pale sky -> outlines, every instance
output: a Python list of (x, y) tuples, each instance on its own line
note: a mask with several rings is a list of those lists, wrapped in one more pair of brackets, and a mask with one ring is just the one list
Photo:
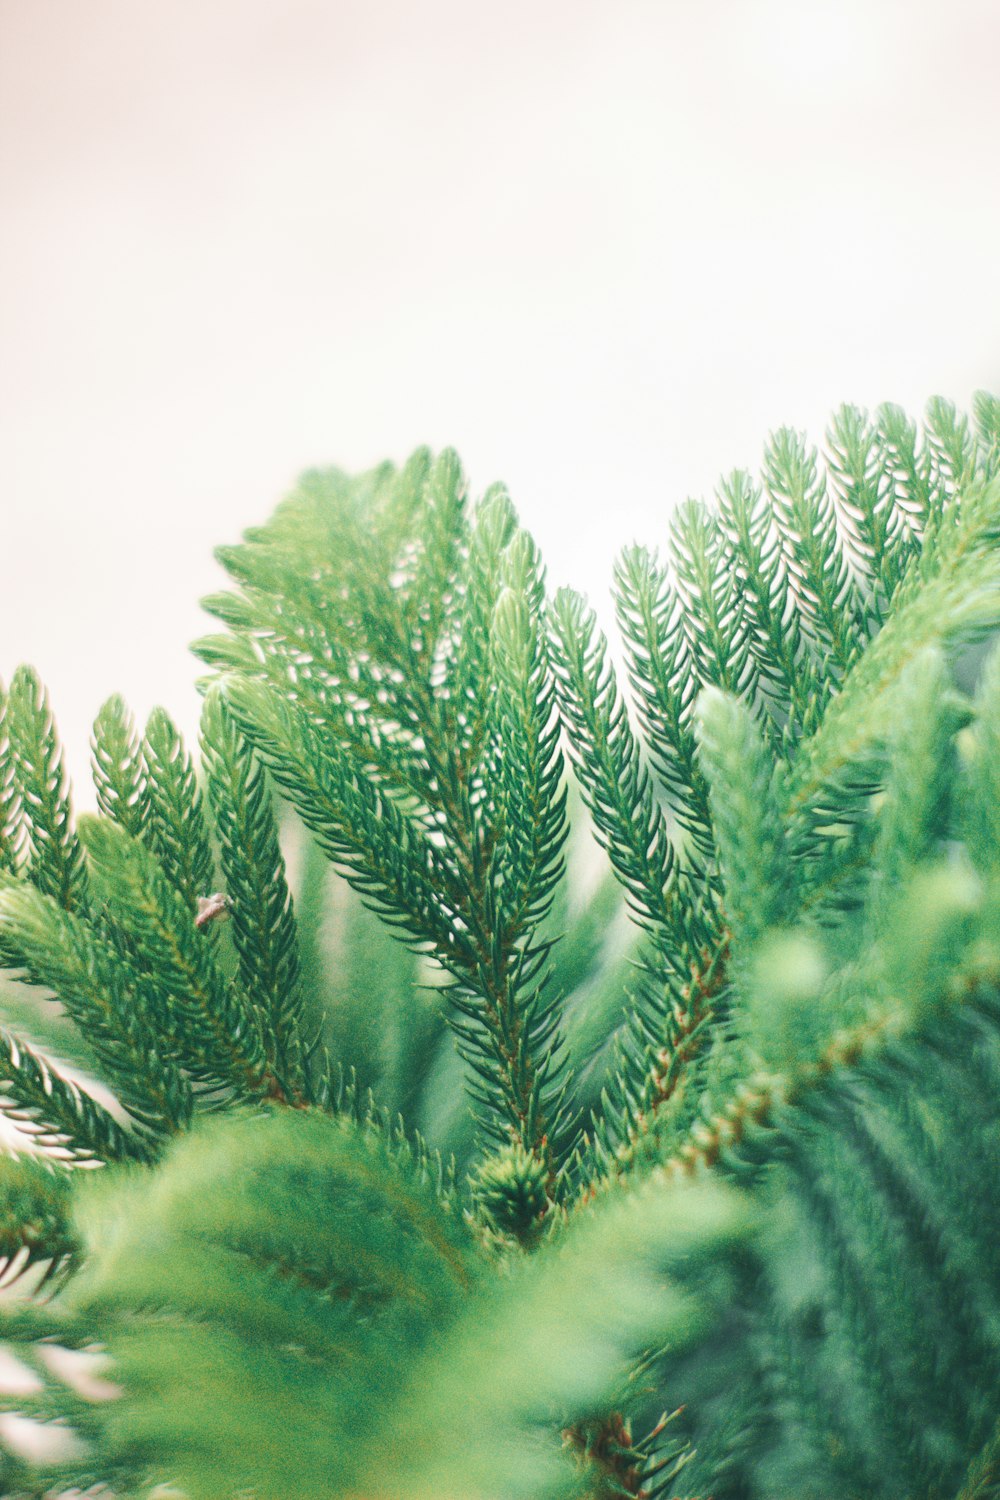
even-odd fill
[(220, 582), (210, 549), (264, 518), (304, 466), (362, 467), (425, 443), (458, 447), (477, 491), (502, 478), (546, 554), (553, 583), (573, 582), (604, 602), (614, 554), (631, 540), (661, 541), (667, 511), (688, 494), (708, 494), (721, 470), (757, 463), (767, 430), (789, 422), (819, 437), (834, 405), (898, 400), (916, 413), (935, 392), (965, 405), (978, 385), (1000, 390), (1000, 7), (992, 0), (702, 1), (508, 0), (502, 5), (291, 0), (0, 0), (0, 677), (29, 659), (49, 684), (75, 776), (86, 766), (89, 725), (105, 696), (120, 689), (141, 716), (162, 701), (190, 732), (198, 714), (188, 641), (210, 627), (196, 601)]

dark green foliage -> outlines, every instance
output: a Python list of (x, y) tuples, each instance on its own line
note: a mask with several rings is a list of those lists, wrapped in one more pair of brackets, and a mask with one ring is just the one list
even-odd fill
[(95, 928), (61, 909), (53, 898), (41, 894), (25, 883), (0, 889), (0, 954), (8, 966), (33, 983), (42, 985), (63, 997), (68, 1013), (82, 1030), (123, 1105), (138, 1123), (154, 1135), (166, 1133), (188, 1121), (192, 1106), (190, 1086), (162, 1039), (143, 984), (130, 983), (120, 952)]
[(619, 629), (629, 649), (629, 677), (639, 717), (653, 762), (679, 826), (690, 841), (692, 850), (704, 858), (712, 852), (712, 831), (705, 783), (697, 764), (691, 717), (700, 679), (696, 671), (687, 634), (683, 628), (683, 605), (666, 568), (644, 548), (632, 547), (623, 552), (615, 572)]
[[(47, 1159), (0, 1164), (0, 1258), (61, 1290), (46, 1313), (24, 1302), (2, 1330), (36, 1384), (2, 1403), (72, 1443), (48, 1468), (8, 1454), (2, 1486), (23, 1497), (105, 1482), (121, 1497), (389, 1500), (970, 1500), (1000, 1493), (1000, 1126), (1000, 401), (979, 394), (970, 420), (932, 401), (921, 431), (897, 408), (841, 408), (828, 425), (825, 466), (801, 434), (782, 429), (766, 445), (760, 482), (735, 470), (709, 507), (689, 500), (673, 513), (662, 556), (632, 547), (616, 568), (617, 606), (636, 724), (593, 611), (568, 589), (546, 604), (541, 562), (500, 487), (470, 506), (456, 456), (419, 452), (400, 470), (309, 474), (271, 520), (219, 554), (237, 587), (208, 601), (227, 632), (207, 638), (201, 784), (171, 721), (158, 709), (141, 746), (121, 700), (109, 699), (94, 726), (98, 816), (72, 822), (49, 705), (30, 669), (16, 672), (0, 723), (0, 958), (29, 987), (15, 1005), (36, 1045), (3, 1032), (0, 1109)], [(91, 1337), (109, 1350), (122, 1398), (90, 1403), (52, 1375), (50, 1351)], [(568, 843), (564, 745), (607, 868), (589, 869), (583, 816)]]
[(203, 763), (220, 844), (221, 861), (242, 988), (269, 1017), (264, 1037), (271, 1044), (268, 1062), (289, 1098), (302, 1101), (311, 1094), (295, 923), (264, 770), (229, 718), (216, 691), (206, 699), (202, 730)]
[(34, 1145), (85, 1163), (143, 1158), (147, 1154), (142, 1142), (122, 1129), (113, 1115), (87, 1092), (68, 1077), (58, 1073), (46, 1058), (0, 1027), (0, 1114), (30, 1136)]
[[(69, 910), (77, 909), (84, 899), (85, 881), (82, 852), (71, 826), (68, 792), (63, 771), (61, 750), (55, 737), (47, 696), (35, 673), (28, 667), (19, 667), (13, 678), (6, 703), (5, 725), (9, 743), (12, 789), (6, 793), (8, 810), (16, 806), (29, 879)], [(16, 835), (12, 847), (19, 846)]]
[[(737, 470), (720, 482), (717, 494), (719, 522), (727, 541), (727, 560), (738, 589), (747, 626), (749, 643), (757, 668), (758, 691), (774, 719), (776, 727), (789, 740), (813, 727), (816, 711), (818, 670), (804, 643), (802, 621), (794, 601), (793, 576), (783, 560), (780, 529), (775, 523), (772, 510), (759, 485), (744, 471)], [(659, 694), (665, 713), (672, 698), (684, 687), (691, 703), (698, 690), (690, 684), (671, 682), (669, 695)]]
[(315, 834), (328, 856), (344, 866), (353, 885), (376, 907), (413, 938), (433, 944), (440, 957), (471, 968), (475, 961), (475, 951), (465, 933), (452, 925), (452, 911), (438, 896), (439, 885), (450, 885), (448, 867), (437, 847), (395, 801), (379, 791), (377, 784), (334, 753), (320, 731), (298, 707), (281, 702), (256, 683), (242, 681), (226, 685), (225, 707), (241, 726), (253, 725), (255, 745), (308, 828)]
[(722, 1430), (757, 1403), (755, 1362), (769, 1384), (770, 1419), (743, 1436), (728, 1484), (720, 1485), (710, 1457), (712, 1437), (695, 1420), (693, 1435), (700, 1452), (691, 1470), (693, 1484), (713, 1482), (722, 1495), (739, 1494), (753, 1473), (763, 1494), (821, 1500), (832, 1494), (869, 1497), (958, 1495), (964, 1473), (995, 1426), (1000, 1350), (997, 1339), (996, 1196), (990, 1185), (1000, 1163), (1000, 1137), (986, 1091), (995, 1086), (998, 1061), (995, 998), (985, 1014), (941, 1017), (924, 1030), (919, 1046), (896, 1044), (841, 1080), (800, 1093), (793, 1108), (772, 1111), (770, 1138), (746, 1140), (740, 1151), (747, 1162), (770, 1157), (774, 1232), (761, 1245), (765, 1268), (745, 1302), (725, 1403), (731, 1415), (716, 1411), (713, 1422)]
[(193, 921), (181, 890), (171, 884), (154, 857), (140, 843), (115, 824), (89, 816), (80, 820), (80, 833), (87, 850), (97, 890), (111, 918), (128, 938), (128, 951), (123, 953), (122, 966), (133, 964), (136, 987), (145, 991), (150, 1012), (158, 1016), (168, 1048), (175, 1050), (193, 1078), (214, 1085), (234, 1085), (251, 1093), (264, 1093), (278, 1086), (266, 1061), (261, 1011), (240, 989), (228, 981)]
[(816, 452), (805, 445), (802, 435), (784, 427), (772, 438), (765, 451), (763, 470), (764, 485), (778, 534), (782, 566), (804, 627), (807, 647), (833, 667), (827, 682), (838, 679), (848, 669), (862, 643), (858, 625), (854, 584), (837, 527), (834, 507), (826, 487), (825, 476), (819, 471)]
[(531, 1246), (537, 1238), (548, 1206), (543, 1166), (517, 1142), (483, 1162), (473, 1184), (473, 1192), (477, 1210), (487, 1225), (501, 1235), (508, 1235), (524, 1246)]
[(126, 827), (126, 831), (143, 838), (158, 860), (169, 882), (181, 895), (192, 912), (197, 910), (198, 897), (206, 895), (214, 889), (214, 863), (204, 815), (203, 797), (196, 778), (193, 764), (172, 721), (163, 709), (156, 708), (150, 716), (142, 746), (149, 809), (142, 828)]
[(324, 1050), (364, 1093), (372, 1089), (384, 1108), (424, 1127), (418, 1110), (436, 1057), (452, 1053), (441, 1012), (440, 992), (426, 983), (427, 967), (331, 868), (319, 847), (309, 842), (301, 850), (295, 914), (301, 960), (304, 1005), (319, 1031), (318, 1050)]
[(79, 1251), (80, 1244), (71, 1226), (69, 1175), (64, 1169), (37, 1157), (14, 1158), (0, 1155), (0, 1276), (9, 1284), (11, 1275), (20, 1275), (42, 1260), (47, 1266), (45, 1280), (67, 1268)]
[(94, 782), (98, 807), (103, 814), (117, 822), (134, 837), (142, 837), (149, 818), (149, 803), (146, 770), (141, 744), (132, 717), (122, 699), (114, 694), (103, 706), (95, 721), (92, 741)]
[(616, 687), (606, 640), (585, 602), (570, 590), (561, 590), (554, 601), (551, 618), (560, 705), (574, 745), (585, 746), (576, 763), (582, 793), (596, 830), (626, 891), (628, 903), (658, 949), (667, 954), (677, 945), (678, 927), (684, 917), (675, 892), (676, 854), (628, 719), (626, 707)]
[[(452, 976), (447, 993), (482, 1131), (499, 1144), (517, 1138), (543, 1161), (553, 1197), (572, 1138), (553, 996), (546, 983), (548, 945), (537, 933), (559, 874), (564, 825), (558, 729), (540, 614), (542, 587), (539, 561), (502, 490), (493, 490), (470, 516), (457, 459), (417, 454), (398, 476), (380, 470), (354, 487), (338, 474), (310, 476), (270, 523), (219, 556), (243, 586), (242, 595), (213, 597), (208, 607), (254, 642), (259, 665), (227, 677), (223, 701), (307, 826), (364, 899)], [(303, 556), (315, 560), (310, 577), (300, 578)], [(212, 639), (206, 653), (214, 663), (222, 650)]]

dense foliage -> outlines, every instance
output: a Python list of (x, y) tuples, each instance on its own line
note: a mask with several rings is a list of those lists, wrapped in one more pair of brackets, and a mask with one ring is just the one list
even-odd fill
[[(195, 646), (208, 669), (198, 767), (162, 709), (140, 735), (120, 698), (104, 704), (93, 733), (97, 814), (74, 818), (47, 695), (30, 667), (13, 674), (0, 728), (0, 958), (10, 974), (0, 1046), (0, 1106), (28, 1153), (0, 1160), (0, 1248), (11, 1278), (0, 1335), (20, 1363), (1, 1418), (5, 1495), (41, 1496), (71, 1484), (123, 1496), (512, 1500), (624, 1496), (905, 1500), (1000, 1495), (1000, 652), (1000, 400), (978, 395), (973, 422), (932, 401), (921, 431), (896, 407), (839, 410), (822, 460), (791, 430), (769, 440), (759, 483), (742, 470), (673, 514), (664, 555), (632, 547), (615, 572), (627, 695), (592, 610), (570, 590), (547, 599), (540, 557), (500, 486), (471, 506), (456, 456), (418, 453), (400, 470), (309, 473), (268, 523), (219, 553), (235, 587), (205, 602), (224, 628)], [(67, 1352), (100, 1348), (118, 1392), (94, 1389)], [(45, 1424), (46, 1455), (27, 1457), (24, 1417)], [(603, 879), (588, 854), (588, 821), (612, 874)]]

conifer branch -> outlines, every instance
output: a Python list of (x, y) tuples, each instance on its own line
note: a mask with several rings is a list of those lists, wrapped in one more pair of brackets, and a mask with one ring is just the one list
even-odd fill
[(142, 989), (128, 986), (120, 952), (82, 918), (63, 911), (55, 900), (21, 883), (0, 891), (0, 957), (7, 966), (19, 971), (29, 982), (50, 988), (64, 1005), (107, 1070), (110, 1081), (124, 1107), (154, 1137), (182, 1127), (191, 1118), (191, 1090), (159, 1033)]
[(135, 987), (146, 994), (150, 1009), (159, 1008), (166, 1041), (194, 1078), (236, 1088), (241, 1095), (284, 1097), (280, 1082), (268, 1067), (261, 1032), (261, 1017), (246, 995), (226, 981), (192, 920), (183, 892), (169, 882), (150, 852), (118, 826), (98, 817), (86, 816), (80, 819), (80, 833), (90, 860), (94, 878), (114, 923), (128, 937), (128, 952), (122, 954), (123, 964), (133, 955)]
[[(383, 469), (352, 483), (335, 472), (310, 477), (278, 513), (271, 527), (249, 534), (242, 547), (218, 549), (217, 557), (243, 585), (243, 595), (219, 594), (205, 601), (206, 607), (243, 636), (254, 651), (250, 660), (243, 654), (240, 664), (303, 707), (362, 767), (370, 765), (388, 789), (437, 809), (436, 768), (422, 758), (436, 756), (436, 736), (425, 735), (430, 657), (437, 644), (410, 613), (430, 609), (436, 621), (448, 615), (447, 577), (432, 580), (437, 603), (416, 600), (414, 567), (423, 579), (430, 578), (429, 542), (435, 537), (438, 563), (460, 552), (466, 524), (463, 510), (464, 484), (454, 455), (443, 454), (432, 471), (429, 453), (421, 449), (397, 476)], [(299, 562), (300, 548), (315, 558), (311, 575), (303, 577)], [(294, 597), (294, 609), (281, 605)]]
[(896, 477), (885, 461), (884, 441), (875, 426), (859, 408), (844, 405), (838, 410), (827, 432), (827, 466), (834, 493), (834, 503), (854, 570), (867, 596), (865, 602), (868, 630), (882, 626), (896, 589), (916, 548), (916, 539), (909, 527), (905, 510), (897, 503)]
[[(791, 808), (806, 810), (812, 802), (828, 823), (871, 785), (870, 755), (880, 739), (882, 719), (906, 664), (923, 649), (936, 644), (946, 651), (984, 636), (1000, 617), (1000, 552), (996, 544), (998, 532), (997, 507), (1000, 496), (997, 480), (987, 485), (973, 484), (951, 517), (953, 524), (937, 526), (897, 591), (892, 617), (860, 658), (844, 690), (831, 703), (822, 725), (799, 760), (789, 786)], [(860, 780), (852, 783), (851, 764), (860, 767)]]
[(16, 1158), (0, 1154), (0, 1282), (6, 1285), (40, 1263), (48, 1263), (41, 1285), (60, 1277), (72, 1269), (82, 1247), (71, 1226), (69, 1174), (61, 1167), (32, 1156)]
[(20, 666), (15, 673), (10, 686), (5, 717), (13, 771), (13, 779), (28, 856), (27, 875), (43, 891), (54, 896), (67, 910), (77, 910), (85, 901), (85, 873), (82, 852), (76, 835), (72, 830), (68, 787), (48, 698), (32, 667)]
[[(206, 822), (203, 799), (191, 759), (169, 715), (161, 708), (155, 708), (149, 717), (142, 748), (145, 767), (149, 811), (141, 834), (143, 841), (156, 857), (171, 884), (182, 896), (189, 910), (196, 914), (198, 898), (209, 894), (215, 888), (214, 863)], [(210, 930), (206, 937), (208, 941), (214, 941), (214, 932)]]
[(687, 976), (666, 989), (655, 972), (644, 978), (616, 1050), (615, 1065), (602, 1092), (601, 1109), (594, 1122), (594, 1134), (581, 1163), (581, 1201), (588, 1201), (594, 1193), (662, 1161), (678, 1139), (682, 1139), (698, 1107), (706, 1055), (727, 989), (730, 942), (728, 931), (723, 927), (713, 942), (691, 957)]
[(707, 1108), (705, 1117), (694, 1124), (684, 1144), (654, 1174), (668, 1181), (679, 1173), (689, 1174), (727, 1159), (753, 1128), (779, 1120), (821, 1088), (835, 1086), (852, 1070), (875, 1063), (901, 1048), (911, 1036), (930, 1034), (960, 1008), (981, 1009), (999, 1018), (1000, 952), (976, 941), (983, 915), (982, 895), (966, 872), (931, 866), (918, 871), (885, 919), (899, 936), (899, 947), (888, 952), (879, 932), (848, 974), (829, 986), (827, 968), (814, 943), (803, 937), (775, 945), (741, 1000), (743, 1031), (759, 1067), (734, 1083), (725, 1102)]
[(677, 819), (701, 860), (710, 860), (714, 849), (706, 786), (697, 759), (691, 716), (700, 681), (686, 633), (682, 627), (683, 605), (664, 568), (648, 550), (634, 546), (623, 553), (615, 568), (617, 620), (626, 648), (629, 680), (652, 761)]
[(981, 390), (973, 394), (973, 412), (976, 426), (978, 471), (987, 477), (1000, 473), (1000, 396)]
[(54, 1069), (47, 1059), (5, 1029), (0, 1027), (0, 1113), (31, 1137), (34, 1145), (58, 1155), (66, 1155), (85, 1164), (123, 1160), (149, 1160), (149, 1151), (141, 1137), (122, 1130), (112, 1114), (82, 1089)]
[(951, 498), (970, 483), (974, 476), (976, 467), (975, 440), (966, 416), (957, 412), (952, 402), (933, 396), (928, 403), (925, 419), (926, 443), (931, 472), (942, 502)]
[(688, 937), (676, 892), (677, 862), (670, 836), (657, 803), (608, 660), (607, 642), (581, 597), (564, 588), (556, 596), (550, 614), (553, 661), (560, 707), (570, 736), (570, 749), (583, 797), (594, 820), (595, 829), (626, 892), (629, 906), (667, 964)]
[(466, 555), (460, 575), (461, 628), (453, 628), (447, 647), (448, 698), (441, 700), (441, 730), (452, 750), (448, 778), (455, 798), (466, 788), (471, 792), (477, 768), (483, 763), (491, 721), (491, 636), (497, 605), (504, 587), (504, 558), (518, 530), (516, 513), (503, 485), (492, 486), (476, 506), (469, 532)]
[[(417, 945), (427, 947), (456, 981), (447, 993), (462, 1051), (470, 1064), (481, 1129), (489, 1141), (520, 1140), (543, 1161), (553, 1191), (566, 1147), (562, 1075), (553, 999), (546, 993), (547, 944), (535, 936), (559, 873), (563, 823), (558, 744), (546, 653), (535, 624), (543, 595), (538, 561), (501, 489), (488, 494), (469, 525), (464, 509), (464, 482), (453, 454), (412, 463), (385, 491), (383, 519), (376, 545), (345, 562), (350, 591), (323, 566), (277, 623), (268, 589), (286, 589), (281, 532), (255, 534), (250, 545), (224, 557), (244, 583), (244, 599), (211, 601), (213, 609), (235, 627), (253, 632), (264, 653), (263, 679), (272, 689), (278, 678), (269, 665), (298, 645), (293, 691), (281, 699), (262, 682), (236, 676), (225, 689), (232, 712), (299, 813), (362, 895)], [(305, 495), (282, 518), (290, 528), (315, 528), (321, 519), (313, 495)], [(493, 652), (494, 631), (505, 632), (505, 650)], [(313, 649), (322, 629), (326, 650)]]
[(714, 684), (754, 701), (757, 675), (738, 577), (725, 566), (725, 546), (718, 519), (691, 499), (679, 507), (670, 520), (670, 551), (676, 585), (682, 604), (680, 626), (686, 631), (699, 682)]
[[(507, 1277), (475, 1297), (411, 1370), (410, 1379), (378, 1428), (388, 1493), (413, 1500), (419, 1495), (464, 1492), (485, 1497), (581, 1494), (604, 1493), (596, 1453), (585, 1476), (573, 1468), (581, 1458), (579, 1438), (596, 1412), (609, 1412), (628, 1387), (620, 1374), (646, 1341), (682, 1349), (710, 1317), (711, 1290), (695, 1269), (714, 1251), (721, 1262), (746, 1239), (750, 1226), (749, 1209), (734, 1196), (702, 1186), (663, 1192), (621, 1192), (574, 1220), (548, 1251), (514, 1265)], [(456, 1453), (450, 1439), (456, 1410), (465, 1415), (462, 1449)], [(493, 1379), (485, 1385), (482, 1348), (490, 1348)], [(558, 1433), (550, 1428), (552, 1411), (559, 1412)]]
[[(489, 953), (489, 969), (480, 963), (479, 1003), (474, 995), (455, 997), (464, 1014), (477, 1021), (482, 1033), (461, 1027), (467, 1056), (485, 1085), (474, 1089), (484, 1110), (482, 1128), (502, 1145), (510, 1135), (542, 1163), (551, 1193), (568, 1149), (571, 1127), (564, 1101), (568, 1082), (556, 1006), (546, 969), (551, 945), (538, 931), (551, 908), (553, 892), (563, 873), (562, 851), (567, 832), (560, 734), (546, 644), (541, 626), (544, 586), (537, 552), (525, 533), (515, 534), (505, 554), (506, 586), (495, 607), (490, 638), (496, 689), (493, 719), (492, 772), (487, 801), (491, 816), (488, 852), (480, 839), (473, 847), (473, 924), (482, 954)], [(500, 1064), (500, 1080), (483, 1078), (476, 1056)], [(499, 1115), (507, 1128), (498, 1130), (489, 1117)], [(477, 879), (477, 852), (485, 867)]]
[(719, 522), (727, 541), (728, 561), (743, 598), (750, 648), (755, 659), (760, 690), (786, 739), (812, 730), (819, 710), (820, 691), (817, 670), (803, 641), (800, 615), (793, 602), (789, 569), (784, 560), (779, 531), (768, 499), (745, 471), (737, 470), (721, 482), (717, 492)]
[(248, 587), (249, 598), (222, 593), (203, 600), (204, 607), (244, 635), (207, 637), (195, 644), (200, 657), (211, 665), (265, 682), (283, 697), (301, 707), (360, 769), (376, 773), (388, 789), (411, 802), (412, 815), (424, 822), (421, 803), (437, 803), (433, 785), (425, 770), (402, 750), (417, 735), (416, 723), (397, 700), (395, 674), (381, 674), (370, 660), (350, 648), (331, 628), (337, 625), (346, 633), (361, 622), (341, 622), (324, 614), (324, 598), (290, 616), (280, 608), (280, 596), (259, 595)]
[(207, 695), (202, 720), (202, 751), (209, 798), (214, 812), (233, 938), (238, 955), (240, 983), (264, 1019), (264, 1040), (269, 1064), (281, 1079), (286, 1093), (301, 1100), (309, 1089), (306, 1052), (303, 1045), (304, 1015), (295, 920), (264, 770), (227, 714), (217, 688)]
[(730, 939), (741, 956), (750, 956), (764, 933), (786, 921), (795, 907), (794, 871), (786, 847), (780, 812), (781, 762), (774, 764), (751, 712), (741, 700), (712, 687), (705, 689), (698, 700), (697, 725), (699, 752), (709, 788), (722, 884), (722, 897)]
[(495, 714), (497, 729), (494, 770), (498, 833), (491, 858), (491, 888), (513, 898), (507, 914), (506, 946), (513, 946), (550, 911), (553, 890), (564, 872), (561, 853), (567, 832), (565, 787), (553, 688), (545, 642), (538, 625), (543, 597), (537, 562), (522, 533), (518, 556), (510, 562), (512, 581), (498, 603), (491, 640), (498, 686)]
[(113, 1442), (102, 1445), (110, 1458), (149, 1484), (167, 1477), (192, 1489), (204, 1460), (203, 1435), (211, 1430), (211, 1455), (224, 1493), (234, 1484), (265, 1494), (339, 1492), (362, 1452), (352, 1439), (391, 1406), (402, 1378), (485, 1278), (486, 1267), (461, 1216), (429, 1180), (426, 1160), (400, 1151), (387, 1133), (310, 1111), (281, 1111), (267, 1116), (213, 1121), (213, 1130), (180, 1138), (154, 1177), (133, 1174), (110, 1185), (101, 1218), (115, 1230), (77, 1284), (75, 1305), (85, 1317), (110, 1328), (120, 1377), (129, 1382), (129, 1400), (114, 1409)]
[[(80, 1192), (80, 1172), (0, 1160), (0, 1269), (76, 1274), (72, 1320), (21, 1311), (0, 1329), (41, 1381), (11, 1409), (70, 1424), (89, 1451), (46, 1474), (4, 1468), (27, 1494), (102, 1482), (136, 1495), (169, 1480), (191, 1494), (494, 1500), (643, 1496), (759, 1494), (983, 1495), (994, 1489), (1000, 1217), (995, 1107), (1000, 1081), (1000, 651), (987, 660), (970, 701), (950, 681), (951, 659), (1000, 627), (1000, 400), (977, 394), (972, 424), (945, 401), (930, 403), (921, 433), (897, 408), (839, 410), (826, 433), (826, 472), (801, 436), (782, 430), (767, 448), (763, 488), (736, 470), (709, 509), (689, 501), (673, 518), (664, 563), (632, 548), (617, 567), (618, 607), (639, 728), (634, 732), (592, 612), (566, 591), (546, 611), (542, 565), (500, 486), (470, 509), (458, 459), (419, 451), (402, 470), (310, 474), (267, 524), (221, 554), (239, 589), (211, 602), (230, 632), (200, 645), (223, 681), (208, 688), (202, 742), (207, 799), (172, 723), (158, 710), (141, 753), (125, 706), (110, 699), (94, 724), (95, 782), (103, 818), (81, 818), (77, 845), (47, 700), (28, 668), (0, 704), (0, 962), (60, 1000), (56, 1030), (27, 987), (9, 999), (25, 1034), (61, 1039), (117, 1096), (108, 1110), (33, 1046), (0, 1031), (0, 1109), (41, 1152), (73, 1164), (132, 1163)], [(122, 1398), (107, 1410), (62, 1390), (47, 1368), (46, 1340), (79, 1347), (89, 1331), (111, 1349)], [(567, 859), (561, 731), (612, 869), (595, 899)], [(269, 790), (273, 780), (315, 834), (294, 913)], [(603, 893), (618, 881), (643, 935), (640, 949)], [(317, 877), (326, 856), (361, 896)], [(317, 1067), (314, 1023), (340, 1058)], [(651, 1416), (682, 1399), (665, 1441)], [(226, 890), (212, 896), (215, 840)], [(234, 947), (214, 941), (228, 908)]]
[(139, 839), (143, 836), (149, 816), (146, 769), (140, 740), (131, 715), (120, 695), (113, 695), (103, 706), (94, 722), (92, 742), (92, 769), (98, 808), (109, 818), (119, 823), (128, 833)]
[(764, 479), (777, 525), (784, 564), (797, 605), (820, 654), (830, 653), (841, 674), (845, 673), (863, 645), (856, 596), (837, 533), (835, 513), (822, 475), (818, 471), (816, 451), (806, 447), (803, 436), (783, 427), (773, 437), (765, 450)]
[(0, 682), (0, 870), (17, 873), (22, 861), (24, 834), (15, 775), (14, 759), (9, 733), (9, 696)]
[(462, 916), (462, 900), (454, 872), (445, 857), (395, 801), (362, 776), (335, 746), (329, 746), (305, 713), (258, 683), (237, 677), (224, 680), (224, 702), (308, 828), (315, 834), (330, 858), (343, 867), (352, 885), (390, 921), (419, 943), (431, 943), (442, 962), (470, 967), (476, 958)]
[(919, 444), (917, 426), (899, 406), (887, 402), (876, 410), (875, 421), (883, 467), (890, 481), (894, 502), (913, 539), (914, 544), (918, 549), (929, 524), (939, 508), (941, 496), (934, 488), (928, 449)]
[(706, 1037), (715, 1000), (723, 986), (725, 935), (720, 929), (710, 886), (698, 900), (692, 884), (681, 877), (672, 843), (643, 764), (607, 656), (607, 643), (580, 597), (564, 589), (557, 595), (550, 617), (557, 687), (577, 775), (597, 832), (625, 889), (628, 905), (651, 938), (647, 1001), (622, 1040), (616, 1073), (610, 1083), (593, 1141), (594, 1171), (617, 1176), (653, 1145), (661, 1116), (675, 1098)]

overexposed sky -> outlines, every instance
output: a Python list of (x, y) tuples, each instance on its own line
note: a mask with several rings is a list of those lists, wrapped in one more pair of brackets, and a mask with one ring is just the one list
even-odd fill
[(703, 0), (507, 0), (504, 5), (388, 0), (0, 0), (0, 677), (30, 659), (49, 684), (75, 776), (84, 772), (90, 720), (107, 694), (120, 689), (142, 717), (160, 700), (192, 731), (198, 711), (187, 641), (209, 627), (196, 601), (220, 582), (210, 549), (264, 518), (301, 468), (325, 462), (360, 468), (424, 442), (458, 447), (477, 491), (501, 477), (545, 550), (552, 578), (605, 598), (614, 554), (630, 540), (658, 541), (668, 509), (687, 494), (709, 492), (720, 470), (756, 463), (766, 431), (785, 422), (820, 432), (834, 404), (895, 399), (917, 412), (934, 392), (966, 404), (977, 385), (1000, 389), (999, 7), (994, 0)]

